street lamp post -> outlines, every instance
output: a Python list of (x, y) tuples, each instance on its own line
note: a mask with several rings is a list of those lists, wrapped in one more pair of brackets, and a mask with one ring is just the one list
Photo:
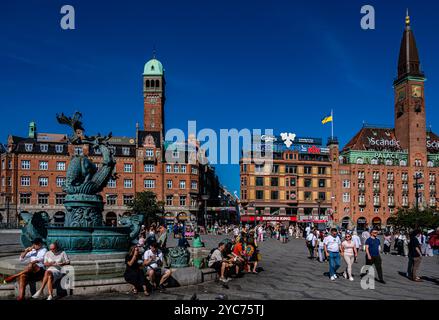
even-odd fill
[(320, 210), (322, 202), (322, 200), (320, 199), (316, 199), (316, 202), (318, 206), (318, 220), (321, 220), (320, 215), (321, 210)]
[(204, 226), (207, 233), (207, 200), (209, 199), (209, 195), (205, 194), (206, 195), (202, 195), (202, 200), (204, 200)]

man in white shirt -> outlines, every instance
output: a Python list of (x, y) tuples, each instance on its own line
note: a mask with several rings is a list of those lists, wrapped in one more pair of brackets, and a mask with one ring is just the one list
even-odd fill
[[(361, 245), (361, 240), (356, 231), (354, 231), (352, 237), (352, 241), (354, 242), (357, 252), (359, 252)], [(356, 255), (354, 261), (356, 264), (357, 260), (357, 256)]]
[(160, 276), (159, 285), (159, 290), (165, 290), (164, 284), (167, 279), (171, 276), (171, 270), (164, 268), (162, 268), (164, 259), (163, 254), (158, 248), (158, 244), (155, 242), (151, 244), (151, 245), (149, 250), (145, 251), (143, 259), (145, 260), (143, 264), (146, 269), (147, 276), (153, 287), (156, 287), (156, 273), (159, 278)]
[(305, 229), (306, 235), (306, 237), (310, 234), (311, 230), (311, 229), (310, 225), (307, 225)]
[(32, 241), (32, 246), (25, 249), (21, 254), (19, 258), (21, 262), (27, 263), (27, 265), (23, 271), (15, 275), (13, 275), (5, 279), (7, 283), (11, 282), (18, 278), (18, 282), (19, 286), (17, 300), (23, 300), (25, 295), (25, 290), (26, 286), (29, 282), (38, 281), (42, 280), (45, 272), (44, 259), (47, 249), (43, 245), (43, 239), (37, 238)]
[(310, 254), (309, 259), (314, 259), (314, 252), (316, 245), (317, 238), (314, 231), (309, 233), (306, 238), (306, 243)]
[(333, 281), (337, 278), (337, 270), (340, 266), (340, 261), (341, 241), (337, 235), (337, 231), (336, 227), (331, 229), (331, 234), (324, 239), (324, 248), (326, 256), (329, 258), (329, 270), (330, 280)]
[[(226, 272), (230, 269), (233, 265), (230, 261), (225, 258), (224, 259), (225, 243), (221, 241), (218, 245), (218, 248), (214, 250), (210, 256), (208, 263), (209, 268), (213, 268), (214, 269), (219, 273), (220, 277), (220, 281), (224, 283), (228, 282), (230, 279), (225, 277)], [(237, 259), (235, 258), (235, 263)]]

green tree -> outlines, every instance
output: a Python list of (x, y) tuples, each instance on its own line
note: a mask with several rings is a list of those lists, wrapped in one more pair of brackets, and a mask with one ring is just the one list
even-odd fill
[(133, 213), (138, 214), (143, 214), (145, 218), (145, 224), (149, 225), (150, 223), (159, 221), (159, 220), (162, 215), (164, 210), (164, 206), (163, 202), (157, 201), (157, 197), (155, 193), (150, 191), (144, 191), (142, 192), (136, 193), (132, 203), (129, 207)]
[(405, 209), (407, 208), (400, 208), (397, 212), (394, 217), (394, 223), (395, 227), (408, 230), (421, 228), (422, 229), (431, 229), (435, 228), (439, 226), (439, 215), (437, 211), (430, 207), (428, 207), (422, 210), (418, 210), (415, 208)]

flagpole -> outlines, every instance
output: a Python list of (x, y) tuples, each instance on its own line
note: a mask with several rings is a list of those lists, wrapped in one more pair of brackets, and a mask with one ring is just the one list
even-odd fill
[(333, 110), (331, 108), (331, 119), (332, 117), (331, 126), (331, 140), (333, 140), (334, 136), (334, 130), (333, 126), (334, 122), (333, 114)]

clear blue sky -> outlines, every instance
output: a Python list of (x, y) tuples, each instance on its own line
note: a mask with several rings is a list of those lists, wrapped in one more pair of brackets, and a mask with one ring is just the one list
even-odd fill
[[(393, 125), (393, 97), (392, 82), (396, 74), (397, 57), (404, 24), (405, 10), (409, 6), (424, 70), (429, 80), (426, 87), (427, 121), (435, 129), (438, 125), (439, 51), (439, 3), (433, 0), (415, 1), (402, 0), (358, 1), (351, 0), (265, 1), (224, 0), (220, 1), (193, 0), (137, 1), (0, 1), (0, 140), (5, 143), (8, 134), (26, 135), (29, 121), (35, 120), (41, 132), (65, 132), (55, 121), (56, 112), (71, 113), (76, 110), (82, 110), (89, 133), (112, 131), (114, 135), (134, 136), (136, 122), (143, 122), (142, 73), (144, 63), (150, 58), (154, 45), (166, 71), (167, 87), (166, 128), (186, 128), (187, 120), (197, 120), (199, 128), (274, 128), (276, 132), (289, 131), (299, 135), (326, 138), (330, 133), (330, 125), (322, 126), (319, 120), (333, 108), (335, 115), (335, 133), (343, 145), (360, 129), (362, 122)], [(63, 4), (72, 4), (76, 10), (76, 31), (64, 31), (59, 27), (60, 9)], [(235, 166), (222, 166), (217, 169), (221, 180), (231, 191), (239, 189), (239, 168)], [(376, 30), (366, 32), (360, 28), (360, 7), (365, 4), (374, 5), (376, 10)]]

